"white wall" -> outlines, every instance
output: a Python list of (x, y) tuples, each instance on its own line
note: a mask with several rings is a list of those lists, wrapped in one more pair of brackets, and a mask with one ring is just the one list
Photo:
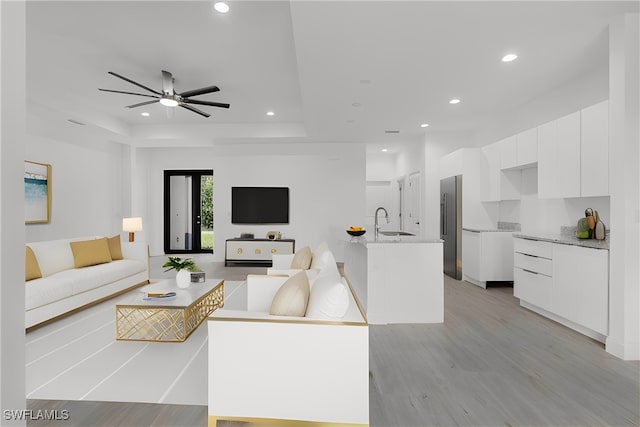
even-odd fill
[(51, 219), (50, 223), (26, 225), (26, 241), (30, 242), (89, 235), (114, 235), (120, 233), (123, 216), (129, 216), (124, 207), (129, 191), (122, 191), (129, 186), (128, 177), (129, 166), (126, 153), (129, 149), (117, 143), (95, 144), (86, 147), (54, 140), (36, 135), (27, 135), (24, 159), (52, 165), (52, 196)]
[[(25, 99), (25, 3), (20, 1), (0, 2), (0, 49), (2, 56), (0, 64), (0, 233), (2, 237), (0, 245), (0, 407), (4, 410), (20, 410), (26, 408), (25, 389), (25, 348), (24, 315), (25, 300), (24, 287), (24, 168), (22, 163), (24, 159)], [(6, 420), (3, 413), (1, 425), (26, 425), (26, 421)]]
[[(268, 231), (281, 231), (284, 238), (296, 239), (296, 249), (308, 245), (312, 247), (325, 240), (334, 252), (338, 261), (342, 259), (343, 248), (340, 242), (347, 239), (346, 228), (350, 225), (364, 223), (365, 214), (365, 150), (362, 144), (278, 144), (240, 145), (233, 147), (192, 148), (186, 149), (137, 149), (137, 168), (145, 172), (138, 175), (143, 179), (134, 185), (146, 188), (145, 197), (134, 211), (140, 210), (144, 218), (152, 256), (164, 254), (163, 237), (163, 171), (175, 169), (214, 169), (214, 261), (224, 261), (225, 239), (239, 237), (241, 233), (252, 233), (257, 237), (265, 237)], [(231, 186), (284, 186), (290, 188), (290, 223), (286, 225), (231, 225), (230, 214)], [(134, 189), (134, 194), (141, 193)]]
[(387, 211), (389, 215), (389, 223), (387, 224), (382, 213), (379, 216), (379, 223), (382, 229), (392, 230), (400, 230), (399, 211), (399, 197), (397, 165), (397, 154), (389, 153), (368, 153), (366, 156), (366, 208), (365, 206), (366, 217), (363, 224), (353, 224), (364, 226), (369, 234), (368, 237), (373, 239), (375, 219), (375, 212), (378, 207), (384, 207)]

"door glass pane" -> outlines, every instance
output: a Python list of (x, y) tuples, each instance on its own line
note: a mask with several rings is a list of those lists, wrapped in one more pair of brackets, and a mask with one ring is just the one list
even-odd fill
[(178, 175), (170, 177), (170, 249), (175, 250), (193, 250), (192, 227), (192, 176), (185, 176)]
[(213, 198), (213, 176), (201, 176), (201, 249), (214, 250), (213, 210), (214, 209)]

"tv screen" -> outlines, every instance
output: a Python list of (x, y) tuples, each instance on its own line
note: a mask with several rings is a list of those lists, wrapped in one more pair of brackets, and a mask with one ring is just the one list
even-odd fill
[(289, 188), (285, 187), (232, 187), (231, 222), (235, 224), (289, 224)]

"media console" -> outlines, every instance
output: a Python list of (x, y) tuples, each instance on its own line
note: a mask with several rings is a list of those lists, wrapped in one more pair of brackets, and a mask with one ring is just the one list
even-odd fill
[(236, 265), (247, 265), (272, 266), (272, 254), (293, 254), (295, 250), (295, 240), (291, 239), (258, 239), (234, 238), (226, 240), (225, 255), (225, 266)]

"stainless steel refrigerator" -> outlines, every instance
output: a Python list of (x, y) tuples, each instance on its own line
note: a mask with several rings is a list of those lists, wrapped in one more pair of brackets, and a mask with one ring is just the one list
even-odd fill
[(462, 275), (462, 259), (461, 255), (462, 225), (462, 175), (446, 178), (441, 180), (440, 188), (441, 198), (440, 197), (441, 207), (440, 230), (441, 238), (444, 242), (443, 248), (444, 258), (444, 273), (453, 278), (461, 281)]

